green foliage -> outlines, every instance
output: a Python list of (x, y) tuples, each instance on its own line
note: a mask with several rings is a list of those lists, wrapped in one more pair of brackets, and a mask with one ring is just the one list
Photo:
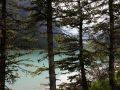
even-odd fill
[(92, 83), (90, 87), (90, 90), (109, 90), (109, 85), (108, 80), (103, 80), (101, 81), (97, 81)]
[(35, 76), (39, 75), (43, 72), (49, 70), (47, 67), (42, 67), (38, 68), (30, 75)]
[[(53, 21), (56, 25), (61, 26), (69, 26), (73, 28), (75, 28), (74, 27), (79, 29), (79, 23), (81, 18), (83, 19), (84, 23), (83, 34), (89, 33), (89, 38), (85, 40), (83, 40), (84, 45), (83, 50), (83, 57), (85, 65), (85, 69), (87, 74), (93, 77), (91, 80), (88, 76), (88, 81), (91, 81), (90, 88), (90, 90), (109, 90), (108, 75), (108, 65), (109, 47), (110, 43), (109, 28), (108, 8), (106, 8), (108, 3), (108, 1), (100, 0), (82, 0), (81, 2), (82, 12), (79, 12), (80, 7), (78, 7), (76, 0), (53, 0)], [(34, 38), (36, 34), (36, 24), (40, 22), (41, 22), (40, 26), (47, 23), (46, 22), (47, 10), (46, 0), (33, 0), (35, 1), (31, 1), (31, 6), (27, 7), (23, 7), (15, 6), (11, 4), (9, 5), (9, 9), (7, 13), (7, 19), (6, 17), (7, 25), (7, 45), (6, 45), (8, 49), (19, 49), (23, 48), (26, 49), (25, 45), (27, 44), (32, 45), (32, 43), (34, 43), (38, 41), (38, 39)], [(80, 51), (79, 38), (78, 36), (60, 35), (55, 37), (55, 39), (59, 44), (59, 49), (56, 49), (54, 54), (66, 55), (66, 57), (65, 58), (60, 60), (61, 61), (56, 61), (57, 68), (60, 68), (60, 70), (66, 70), (70, 73), (79, 71), (81, 67), (79, 65)], [(29, 62), (33, 62), (31, 60), (27, 59), (19, 59), (21, 60), (15, 59), (28, 54), (30, 53), (23, 53), (21, 54), (17, 53), (13, 55), (8, 55), (6, 63), (7, 64), (6, 69), (6, 82), (12, 83), (18, 78), (19, 78), (18, 72), (21, 71), (27, 73), (29, 73), (34, 76), (41, 74), (44, 70), (45, 71), (49, 69), (46, 67), (42, 67), (34, 66), (33, 64), (29, 64)], [(114, 37), (114, 55), (116, 60), (115, 65), (119, 65), (120, 53), (120, 25), (119, 12), (120, 2), (116, 2), (113, 6), (114, 10), (115, 28), (114, 32), (112, 33)], [(81, 80), (80, 76), (79, 74), (79, 78), (77, 74), (69, 77), (67, 78), (71, 80), (71, 84), (67, 84), (70, 85), (78, 85)], [(16, 16), (17, 11), (21, 10), (22, 9), (23, 9), (29, 12), (30, 14), (26, 16), (26, 19), (18, 15)], [(115, 71), (116, 77), (116, 83), (119, 89), (120, 83), (120, 73), (118, 68), (117, 67)], [(34, 71), (30, 71), (25, 68), (27, 67), (33, 67), (38, 68)], [(19, 47), (19, 42), (20, 43), (24, 46), (23, 47)], [(72, 80), (76, 80), (74, 84), (72, 82)], [(40, 61), (44, 60), (43, 58), (38, 61)], [(13, 10), (15, 12), (10, 12)], [(25, 29), (27, 29), (27, 33), (26, 31)], [(62, 4), (63, 6), (60, 5)], [(94, 24), (92, 25), (89, 24)]]
[(17, 79), (17, 78), (21, 78), (19, 76), (19, 72), (21, 71), (25, 73), (32, 73), (32, 71), (26, 69), (26, 68), (31, 67), (37, 67), (32, 64), (27, 64), (30, 62), (34, 62), (32, 60), (26, 59), (17, 59), (19, 58), (26, 55), (30, 54), (30, 52), (23, 53), (19, 53), (11, 52), (12, 53), (7, 55), (6, 66), (6, 82), (10, 83), (14, 83)]

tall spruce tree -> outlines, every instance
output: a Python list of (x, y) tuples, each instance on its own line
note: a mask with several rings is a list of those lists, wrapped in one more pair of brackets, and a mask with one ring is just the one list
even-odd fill
[(88, 90), (88, 86), (86, 78), (85, 74), (86, 76), (85, 71), (85, 66), (83, 56), (83, 37), (82, 39), (83, 35), (83, 16), (82, 12), (83, 14), (81, 3), (82, 2), (78, 0), (78, 5), (79, 9), (78, 10), (80, 18), (79, 25), (79, 52), (80, 52), (79, 56), (79, 60), (81, 73), (82, 82), (81, 80), (82, 85), (82, 89), (84, 90)]
[(114, 50), (113, 52), (114, 46), (113, 48), (114, 40), (113, 34), (114, 28), (114, 21), (113, 8), (113, 0), (109, 0), (109, 9), (110, 23), (110, 32), (109, 30), (110, 34), (110, 41), (109, 54), (109, 78), (110, 88), (111, 86), (110, 90), (116, 90), (115, 87), (116, 89), (115, 82), (115, 76), (114, 73), (115, 75), (114, 71), (115, 73), (114, 66), (114, 60), (115, 62), (114, 54)]
[(43, 25), (44, 26), (46, 27), (46, 21), (47, 23), (47, 34), (48, 46), (47, 44), (48, 54), (49, 72), (50, 86), (50, 90), (56, 90), (56, 79), (55, 70), (54, 57), (53, 42), (53, 24), (52, 24), (53, 22), (52, 17), (53, 19), (52, 13), (53, 15), (52, 11), (53, 13), (52, 8), (52, 0), (36, 0), (31, 2), (31, 6), (23, 8), (24, 9), (29, 11), (33, 11), (34, 12), (30, 14), (30, 18), (29, 16), (28, 18), (30, 22), (30, 23), (28, 23), (31, 28), (31, 23), (32, 25), (33, 27), (33, 23), (35, 27), (37, 23), (38, 24), (41, 23), (39, 26), (39, 27)]
[(1, 14), (2, 12), (2, 16), (1, 20), (2, 18), (1, 25), (1, 36), (0, 45), (1, 43), (0, 48), (0, 90), (5, 90), (5, 68), (6, 54), (6, 0), (2, 0), (1, 3), (2, 3), (2, 7)]
[(56, 81), (55, 68), (54, 56), (53, 43), (53, 34), (52, 21), (52, 12), (53, 14), (52, 9), (52, 0), (47, 0), (47, 30), (48, 44), (48, 56), (49, 68), (49, 72), (50, 86), (50, 90), (56, 90)]
[[(104, 50), (102, 51), (104, 55), (106, 55), (106, 60), (108, 55), (109, 59), (109, 62), (106, 63), (109, 63), (109, 72), (108, 70), (109, 77), (109, 81), (111, 90), (116, 90), (115, 87), (116, 89), (115, 80), (115, 71), (114, 67), (115, 59), (115, 48), (114, 46), (116, 45), (113, 45), (115, 37), (114, 32), (114, 17), (113, 13), (114, 9), (113, 6), (113, 2), (114, 1), (110, 0), (105, 2), (104, 1), (100, 2), (101, 4), (97, 7), (99, 8), (98, 11), (100, 16), (97, 18), (102, 19), (103, 19), (103, 22), (97, 22), (99, 23), (94, 26), (97, 27), (96, 30), (99, 32), (97, 33), (100, 34), (100, 31), (102, 33), (99, 38), (97, 42), (96, 41), (94, 42), (99, 43), (100, 46), (101, 44), (103, 48), (104, 46)], [(110, 22), (108, 21), (109, 19), (106, 17), (108, 16), (110, 17)], [(106, 40), (104, 39), (101, 41), (100, 38), (105, 38), (106, 38)], [(106, 15), (105, 17), (101, 18), (100, 17), (104, 16), (102, 15)], [(107, 6), (108, 4), (108, 8), (105, 8), (105, 6)], [(107, 38), (109, 36), (109, 41)], [(109, 26), (110, 28), (110, 29), (108, 28)], [(109, 15), (108, 13), (109, 10)], [(99, 50), (100, 51), (101, 53), (101, 50)], [(101, 7), (103, 8), (100, 8)], [(107, 66), (106, 67), (107, 69)], [(98, 28), (98, 30), (97, 29)]]
[[(85, 56), (85, 53), (88, 53), (87, 50), (84, 50), (85, 48), (83, 49), (83, 32), (85, 28), (83, 28), (83, 21), (85, 24), (84, 20), (86, 20), (90, 21), (90, 15), (92, 14), (92, 10), (90, 10), (90, 3), (91, 5), (92, 1), (91, 2), (87, 2), (87, 0), (85, 1), (81, 1), (77, 0), (79, 1), (69, 1), (67, 2), (66, 0), (66, 8), (67, 6), (67, 4), (70, 5), (71, 2), (72, 3), (74, 4), (71, 4), (71, 6), (68, 6), (69, 8), (63, 10), (63, 12), (61, 9), (61, 13), (62, 11), (63, 15), (62, 17), (62, 13), (60, 17), (61, 17), (63, 21), (62, 24), (65, 25), (70, 25), (71, 27), (75, 27), (79, 29), (79, 39), (73, 38), (75, 37), (71, 38), (67, 38), (69, 39), (65, 42), (66, 44), (67, 45), (68, 45), (70, 50), (68, 50), (68, 53), (70, 53), (65, 55), (70, 55), (71, 57), (66, 58), (66, 60), (60, 61), (61, 63), (62, 65), (59, 67), (61, 67), (61, 69), (63, 64), (63, 68), (63, 69), (67, 70), (67, 64), (68, 66), (68, 70), (73, 71), (74, 71), (79, 68), (81, 69), (79, 69), (81, 72), (81, 76), (82, 80), (80, 82), (80, 78), (77, 83), (82, 84), (83, 88), (83, 90), (88, 90), (87, 79), (86, 81), (84, 63), (86, 62), (90, 60), (90, 57), (89, 58), (89, 60), (88, 59), (87, 61), (88, 57), (86, 54)], [(80, 51), (78, 52), (80, 52), (78, 56), (77, 56), (76, 52)], [(80, 64), (78, 65), (77, 59), (78, 61), (79, 59)], [(86, 51), (84, 54), (83, 56), (83, 52), (84, 51)], [(75, 56), (72, 56), (73, 54)], [(86, 56), (87, 56), (87, 57), (83, 57)], [(77, 6), (76, 4), (77, 2)], [(89, 24), (88, 22), (87, 24)], [(73, 77), (75, 77), (74, 75)], [(82, 11), (83, 10), (85, 11)], [(58, 62), (59, 64), (59, 61)]]

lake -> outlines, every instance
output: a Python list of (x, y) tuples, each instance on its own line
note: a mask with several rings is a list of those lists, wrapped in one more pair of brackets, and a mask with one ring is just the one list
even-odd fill
[[(30, 75), (25, 75), (27, 74), (20, 71), (19, 72), (20, 78), (18, 79), (17, 80), (14, 84), (9, 84), (8, 86), (13, 90), (48, 90), (45, 88), (48, 88), (48, 86), (44, 86), (44, 84), (48, 84), (49, 83), (49, 79), (45, 77), (48, 77), (49, 75), (48, 76), (48, 71), (46, 71), (39, 75), (35, 76), (34, 77)], [(30, 65), (30, 63), (38, 66), (41, 67), (45, 66), (48, 67), (48, 63), (47, 58), (45, 59), (42, 58), (48, 53), (46, 53), (40, 50), (26, 51), (20, 51), (22, 50), (18, 51), (18, 50), (16, 51), (9, 51), (9, 54), (19, 53), (23, 53), (30, 52), (29, 54), (25, 55), (24, 55), (20, 57), (15, 58), (16, 60), (27, 59), (29, 58), (29, 60), (33, 60), (35, 62), (26, 62), (24, 63), (29, 63)], [(60, 73), (62, 72), (58, 69), (56, 69), (57, 78), (61, 77)], [(55, 60), (59, 60), (63, 58), (65, 58), (65, 56), (57, 56), (59, 55), (55, 56)], [(35, 69), (36, 68), (30, 67), (27, 68), (26, 66), (27, 71), (28, 70), (30, 70), (34, 71)], [(43, 60), (40, 62), (38, 62), (39, 59)], [(56, 82), (59, 83), (60, 83), (60, 81)], [(64, 78), (63, 76), (62, 78)], [(42, 52), (44, 53), (41, 53)]]

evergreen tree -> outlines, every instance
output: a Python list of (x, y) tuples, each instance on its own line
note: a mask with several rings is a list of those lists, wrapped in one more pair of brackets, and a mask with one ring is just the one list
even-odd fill
[(55, 68), (54, 58), (53, 45), (53, 34), (52, 21), (52, 12), (53, 14), (52, 9), (52, 0), (47, 0), (47, 28), (48, 42), (48, 56), (49, 68), (49, 72), (50, 86), (50, 90), (56, 90), (56, 81)]
[(6, 63), (5, 65), (6, 59), (6, 0), (3, 0), (1, 1), (2, 5), (2, 10), (1, 11), (2, 15), (1, 18), (2, 16), (1, 21), (1, 36), (0, 39), (1, 37), (0, 42), (0, 90), (5, 90), (5, 71)]
[(110, 90), (116, 90), (115, 87), (116, 89), (115, 82), (115, 78), (114, 73), (115, 75), (114, 71), (115, 72), (114, 68), (114, 64), (115, 58), (113, 49), (115, 48), (113, 47), (114, 41), (113, 33), (114, 29), (114, 21), (113, 8), (113, 0), (109, 0), (109, 9), (110, 23), (110, 32), (109, 30), (110, 34), (110, 41), (109, 54), (110, 52), (109, 57), (109, 78), (110, 88), (111, 86)]
[(78, 11), (80, 16), (79, 27), (79, 49), (80, 53), (79, 56), (79, 60), (81, 73), (82, 82), (81, 80), (82, 85), (82, 89), (85, 90), (89, 90), (88, 87), (87, 81), (86, 78), (85, 74), (86, 76), (85, 71), (85, 70), (84, 66), (85, 67), (83, 56), (83, 37), (82, 39), (83, 35), (83, 16), (82, 12), (83, 14), (81, 3), (82, 2), (78, 1), (78, 7), (79, 7)]

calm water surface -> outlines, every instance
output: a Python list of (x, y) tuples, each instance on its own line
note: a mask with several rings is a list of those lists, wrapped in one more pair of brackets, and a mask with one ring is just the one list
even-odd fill
[[(34, 77), (29, 75), (27, 75), (24, 73), (20, 71), (19, 70), (19, 74), (21, 78), (17, 79), (17, 81), (13, 84), (8, 86), (13, 90), (48, 90), (46, 86), (44, 86), (44, 84), (48, 84), (49, 81), (48, 78), (45, 78), (49, 76), (48, 73), (48, 71), (46, 71), (39, 75)], [(48, 63), (47, 58), (45, 59), (42, 58), (46, 55), (46, 53), (42, 53), (42, 55), (40, 50), (33, 50), (35, 51), (30, 51), (30, 53), (26, 55), (20, 57), (15, 59), (26, 59), (30, 58), (28, 59), (35, 61), (33, 62), (24, 62), (26, 63), (30, 63), (38, 66), (41, 67), (45, 66), (48, 67)], [(55, 56), (55, 60), (59, 60), (65, 57), (66, 56)], [(11, 51), (8, 53), (12, 54), (10, 53), (14, 53), (18, 52), (17, 53), (21, 52), (24, 53), (29, 51)], [(35, 69), (36, 68), (28, 67), (28, 68), (26, 67), (27, 70), (31, 70), (34, 71)], [(56, 69), (56, 72), (57, 74), (61, 72), (60, 71), (59, 69)], [(38, 61), (40, 59), (44, 61), (38, 62)]]

